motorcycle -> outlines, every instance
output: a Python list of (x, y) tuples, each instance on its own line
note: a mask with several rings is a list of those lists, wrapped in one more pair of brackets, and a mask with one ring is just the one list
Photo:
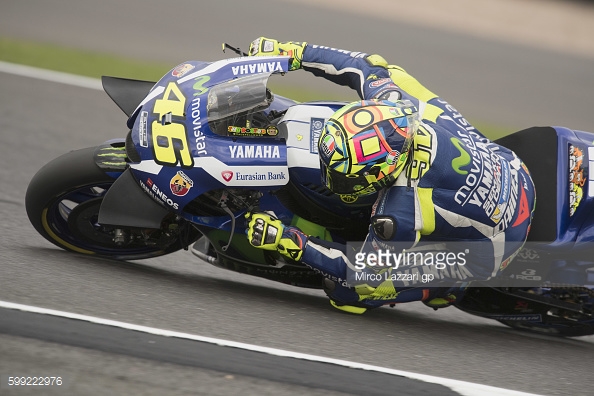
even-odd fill
[[(267, 80), (289, 71), (289, 57), (236, 57), (213, 62), (187, 61), (172, 69), (156, 83), (104, 76), (102, 80), (105, 91), (128, 117), (126, 138), (113, 139), (97, 146), (72, 151), (49, 162), (31, 180), (26, 195), (26, 211), (33, 226), (46, 240), (67, 251), (122, 260), (146, 259), (185, 249), (210, 264), (236, 272), (301, 287), (322, 289), (323, 281), (321, 274), (272, 252), (251, 247), (245, 236), (245, 213), (263, 210), (271, 211), (286, 224), (295, 225), (309, 235), (340, 242), (364, 240), (375, 195), (362, 197), (332, 194), (320, 181), (318, 142), (325, 120), (346, 103), (317, 101), (302, 103), (271, 93)], [(594, 194), (589, 194), (589, 157), (594, 155), (594, 134), (560, 127), (540, 127), (521, 131), (499, 140), (501, 144), (516, 151), (532, 171), (539, 199), (529, 240), (537, 242), (522, 250), (506, 271), (507, 286), (474, 283), (454, 305), (467, 313), (496, 320), (510, 327), (561, 336), (580, 336), (594, 334), (593, 293), (585, 284), (592, 263), (572, 255), (578, 245), (594, 239)], [(542, 291), (541, 267), (557, 275), (558, 282), (545, 284), (546, 293), (535, 293), (533, 287), (518, 287), (513, 282), (533, 280)], [(577, 284), (567, 274), (581, 277)], [(400, 293), (406, 302), (407, 289)], [(534, 141), (542, 142), (536, 152)]]

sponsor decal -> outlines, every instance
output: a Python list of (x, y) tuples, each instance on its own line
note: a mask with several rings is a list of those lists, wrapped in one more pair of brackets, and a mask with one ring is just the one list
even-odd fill
[(515, 222), (512, 225), (513, 228), (521, 224), (530, 217), (531, 211), (529, 207), (525, 188), (522, 186), (519, 204), (519, 208), (518, 215)]
[(505, 269), (509, 264), (511, 262), (512, 258), (509, 258), (505, 260), (500, 264), (500, 266), (499, 270), (501, 271)]
[(286, 72), (286, 70), (283, 70), (282, 65), (280, 61), (274, 62), (265, 62), (253, 64), (234, 66), (232, 66), (232, 72), (234, 76), (242, 75), (246, 75), (259, 73)]
[(372, 216), (373, 216), (377, 213), (383, 213), (385, 205), (385, 201), (386, 193), (389, 189), (383, 189), (379, 191), (378, 196), (376, 200), (372, 206), (371, 215)]
[(340, 195), (339, 195), (341, 200), (346, 203), (349, 204), (351, 204), (357, 201), (358, 199), (358, 195), (344, 194)]
[(334, 51), (348, 55), (354, 58), (363, 58), (367, 56), (367, 54), (366, 53), (358, 52), (354, 52), (335, 48), (331, 47), (316, 45), (312, 45), (312, 48), (317, 48), (329, 50)]
[(569, 205), (570, 207), (569, 212), (570, 210), (570, 216), (573, 216), (575, 213), (580, 204), (583, 197), (583, 188), (576, 184), (572, 183), (570, 183), (570, 187), (569, 194), (570, 201)]
[(322, 151), (322, 153), (325, 157), (330, 158), (334, 152), (336, 144), (333, 136), (331, 135), (325, 135), (322, 139), (320, 144), (320, 148)]
[(276, 136), (278, 133), (278, 129), (274, 126), (270, 126), (266, 128), (253, 128), (234, 126), (229, 126), (228, 131), (230, 136)]
[(238, 158), (280, 158), (280, 153), (279, 146), (263, 145), (241, 145), (239, 146), (228, 146), (231, 158), (235, 159)]
[(203, 94), (207, 92), (209, 88), (203, 86), (206, 82), (210, 81), (210, 76), (200, 76), (194, 79), (195, 82), (193, 86), (194, 91), (196, 91), (193, 96), (198, 96)]
[(274, 180), (285, 180), (289, 178), (286, 173), (282, 171), (280, 172), (256, 172), (252, 173), (236, 172), (235, 175), (235, 180), (242, 181), (251, 181)]
[(378, 237), (382, 240), (387, 241), (392, 240), (397, 230), (397, 224), (395, 220), (390, 216), (382, 216), (376, 217), (374, 216), (371, 221), (372, 228), (376, 235)]
[(463, 128), (449, 116), (442, 116), (443, 120), (453, 122), (458, 128), (458, 137), (451, 140), (460, 153), (460, 156), (452, 160), (452, 168), (459, 174), (465, 176), (465, 183), (455, 192), (454, 201), (461, 206), (474, 205), (483, 209), (485, 214), (501, 229), (507, 229), (515, 215), (518, 200), (519, 180), (519, 174), (517, 170), (510, 167), (508, 162), (498, 154), (499, 146), (481, 136), (470, 126)]
[(570, 216), (573, 216), (580, 204), (583, 197), (583, 187), (587, 177), (584, 177), (584, 170), (583, 165), (584, 157), (583, 150), (576, 146), (569, 144), (569, 208)]
[[(381, 78), (383, 79), (375, 80), (373, 81), (368, 84), (369, 88), (376, 88), (381, 86), (385, 84), (392, 83), (392, 80), (389, 78)], [(394, 87), (396, 87), (395, 84)]]
[(141, 147), (148, 148), (148, 135), (147, 128), (148, 112), (143, 110), (140, 114), (140, 116), (138, 130), (139, 143)]
[(228, 129), (229, 135), (236, 136), (253, 136), (266, 135), (267, 132), (265, 128), (252, 128), (233, 126), (228, 126)]
[(537, 250), (525, 248), (520, 251), (519, 256), (521, 258), (525, 260), (533, 260), (540, 259), (540, 257)]
[(523, 249), (521, 248), (517, 250), (512, 254), (505, 260), (500, 264), (500, 271), (502, 271), (506, 268), (508, 267), (508, 266), (520, 252)]
[(249, 166), (233, 167), (233, 170), (229, 169), (222, 170), (220, 174), (225, 183), (230, 186), (241, 186), (264, 185), (280, 185), (285, 184), (289, 181), (288, 168), (284, 167), (268, 166), (257, 166), (253, 167)]
[(178, 171), (176, 175), (171, 179), (170, 184), (170, 188), (172, 193), (177, 196), (185, 196), (188, 192), (193, 186), (193, 181), (182, 171)]
[(179, 65), (173, 69), (171, 73), (173, 77), (179, 78), (183, 76), (196, 67), (192, 64), (186, 63)]
[(274, 41), (264, 40), (263, 50), (261, 51), (266, 52), (272, 52), (274, 49)]
[(452, 160), (451, 165), (455, 172), (462, 175), (467, 175), (469, 171), (460, 168), (467, 166), (471, 162), (471, 158), (467, 151), (463, 147), (463, 143), (458, 139), (453, 136), (450, 140), (455, 147), (459, 151), (460, 155)]
[(517, 300), (515, 304), (514, 310), (521, 311), (523, 312), (530, 311), (528, 302), (523, 300)]
[(540, 314), (536, 314), (516, 315), (505, 315), (501, 314), (503, 315), (489, 315), (489, 318), (496, 319), (496, 320), (513, 321), (523, 321), (540, 322), (542, 318)]
[(389, 165), (394, 165), (399, 157), (400, 156), (400, 152), (394, 150), (390, 152), (389, 152), (387, 156), (386, 157), (386, 163)]
[(146, 184), (141, 180), (139, 181), (141, 188), (153, 198), (156, 202), (164, 203), (171, 207), (175, 210), (179, 210), (179, 205), (171, 199), (156, 186), (153, 182), (150, 178), (148, 178)]
[[(313, 118), (313, 116), (310, 120), (310, 153), (314, 154), (318, 154), (318, 142), (322, 132), (326, 120), (322, 118)], [(299, 137), (298, 140), (302, 140)]]
[(228, 182), (232, 179), (234, 174), (233, 172), (229, 170), (224, 170), (226, 171), (222, 171), (221, 174), (222, 178), (227, 182)]
[[(509, 198), (509, 177), (510, 173), (509, 168), (509, 164), (502, 160), (497, 168), (495, 167), (493, 176), (495, 180), (495, 184), (497, 184), (497, 180), (501, 180), (501, 184), (502, 188), (497, 204), (493, 213), (490, 218), (496, 225), (500, 222), (502, 217), (504, 213), (504, 210)], [(524, 197), (525, 199), (525, 192)]]
[(510, 278), (519, 280), (534, 281), (542, 281), (542, 276), (538, 275), (538, 274), (537, 270), (533, 269), (527, 269), (523, 271), (522, 270), (521, 274), (511, 274)]
[(196, 97), (191, 101), (190, 114), (191, 116), (195, 148), (196, 152), (201, 155), (207, 155), (207, 147), (205, 137), (202, 130), (201, 112), (200, 107), (201, 101), (200, 97)]

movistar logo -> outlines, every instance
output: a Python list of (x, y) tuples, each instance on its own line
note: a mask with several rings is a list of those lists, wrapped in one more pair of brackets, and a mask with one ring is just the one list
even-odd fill
[(194, 96), (198, 96), (203, 94), (208, 91), (209, 88), (202, 86), (210, 80), (210, 76), (201, 76), (197, 78), (196, 77), (193, 87), (193, 89), (198, 92), (194, 92)]
[(471, 160), (470, 156), (463, 147), (463, 143), (458, 139), (453, 136), (450, 140), (455, 147), (459, 150), (460, 156), (453, 159), (451, 163), (452, 167), (456, 173), (463, 175), (468, 174), (468, 171), (460, 169), (470, 164)]

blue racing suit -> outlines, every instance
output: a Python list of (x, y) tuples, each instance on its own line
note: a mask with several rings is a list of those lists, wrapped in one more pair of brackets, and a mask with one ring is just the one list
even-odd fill
[(399, 290), (413, 286), (420, 291), (413, 299), (421, 300), (429, 295), (419, 282), (424, 272), (439, 276), (445, 281), (460, 282), (491, 279), (503, 270), (525, 242), (529, 230), (535, 203), (535, 191), (529, 172), (522, 162), (511, 150), (493, 143), (472, 126), (456, 109), (424, 87), (415, 79), (398, 66), (387, 65), (382, 57), (318, 46), (309, 44), (304, 49), (301, 65), (303, 69), (338, 84), (348, 86), (356, 90), (362, 99), (411, 100), (418, 109), (421, 121), (413, 146), (412, 159), (393, 185), (381, 191), (373, 208), (369, 233), (361, 251), (372, 252), (389, 248), (393, 242), (399, 242), (398, 246), (413, 250), (423, 244), (436, 244), (445, 241), (467, 244), (463, 265), (448, 266), (437, 275), (434, 268), (428, 265), (419, 265), (412, 268), (390, 268), (390, 272), (409, 273), (408, 277), (359, 277), (372, 281), (352, 282), (352, 274), (377, 272), (378, 268), (356, 266), (347, 256), (345, 246), (310, 237), (305, 245), (301, 261), (322, 274), (335, 284), (327, 292), (331, 298), (343, 304), (352, 304), (369, 308), (399, 302)]

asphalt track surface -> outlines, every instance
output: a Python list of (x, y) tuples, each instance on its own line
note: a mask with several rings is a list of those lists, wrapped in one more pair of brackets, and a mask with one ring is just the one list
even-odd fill
[[(2, 235), (0, 239), (0, 300), (31, 305), (158, 328), (370, 364), (522, 391), (550, 395), (590, 395), (594, 337), (560, 339), (517, 332), (497, 323), (470, 316), (452, 308), (434, 312), (417, 303), (372, 311), (358, 318), (333, 311), (321, 292), (297, 289), (212, 268), (184, 251), (162, 258), (125, 263), (64, 253), (42, 239), (27, 222), (23, 200), (28, 181), (43, 164), (68, 150), (96, 145), (107, 139), (124, 136), (123, 115), (103, 92), (0, 73), (0, 181), (0, 212)], [(260, 0), (238, 3), (234, 13), (224, 1), (200, 7), (194, 2), (176, 1), (157, 9), (157, 2), (110, 2), (60, 2), (1, 2), (0, 33), (173, 62), (196, 57), (199, 48), (211, 47), (203, 59), (215, 60), (220, 40), (242, 44), (261, 34), (289, 39), (302, 39), (344, 48), (367, 49), (367, 36), (348, 31), (356, 19), (347, 14), (334, 16), (324, 25), (322, 11), (283, 3), (281, 8)], [(244, 369), (255, 364), (247, 358), (241, 371), (235, 365), (209, 365), (211, 360), (224, 352), (211, 352), (196, 365), (171, 358), (148, 356), (141, 346), (152, 340), (137, 338), (139, 352), (126, 353), (133, 345), (102, 330), (40, 319), (31, 314), (20, 315), (0, 311), (0, 376), (30, 373), (67, 375), (72, 381), (64, 393), (78, 394), (331, 394), (358, 393), (356, 389), (313, 387), (288, 381), (271, 366), (259, 376)], [(413, 27), (407, 42), (397, 42), (406, 48), (413, 73), (469, 115), (482, 119), (507, 114), (513, 125), (560, 124), (593, 130), (592, 107), (592, 61), (584, 58), (554, 56), (549, 52)], [(504, 111), (509, 104), (501, 96), (482, 101), (486, 82), (503, 96), (506, 86), (524, 95), (537, 95), (530, 100), (513, 98), (522, 104), (519, 114)], [(429, 49), (439, 50), (441, 65), (461, 75), (445, 76), (433, 65)], [(183, 358), (183, 351), (198, 347), (167, 344), (161, 352)], [(372, 44), (367, 52), (379, 52), (395, 44), (387, 39)], [(394, 394), (414, 394), (412, 386), (400, 385)], [(296, 370), (293, 378), (307, 378), (308, 367)], [(160, 22), (156, 15), (165, 13), (177, 22)], [(43, 394), (37, 389), (22, 389), (14, 394)], [(559, 102), (552, 109), (543, 94)], [(538, 122), (558, 115), (562, 122)], [(382, 33), (383, 27), (372, 27), (369, 35)], [(446, 45), (453, 51), (436, 48), (436, 42)], [(185, 11), (192, 3), (195, 13)], [(3, 387), (0, 394), (13, 394)], [(229, 362), (240, 359), (232, 353)], [(276, 12), (277, 18), (262, 17)]]

